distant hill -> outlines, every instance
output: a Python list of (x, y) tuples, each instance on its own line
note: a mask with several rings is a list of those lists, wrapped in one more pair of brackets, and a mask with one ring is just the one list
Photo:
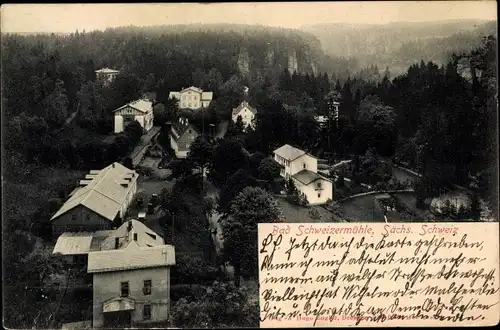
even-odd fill
[(300, 28), (304, 31), (313, 34), (319, 39), (326, 54), (330, 56), (352, 58), (356, 60), (360, 68), (373, 64), (378, 66), (381, 70), (388, 66), (392, 72), (405, 71), (410, 64), (422, 60), (426, 62), (431, 60), (440, 63), (445, 63), (452, 53), (467, 50), (479, 44), (481, 35), (496, 34), (496, 22), (480, 20), (453, 20), (437, 22), (398, 22), (381, 25), (355, 24), (341, 23), (308, 25)]

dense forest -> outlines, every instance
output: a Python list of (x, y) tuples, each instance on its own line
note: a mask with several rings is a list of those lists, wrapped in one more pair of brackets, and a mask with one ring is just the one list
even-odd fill
[[(331, 74), (320, 62), (314, 71), (310, 64), (321, 52), (315, 38), (295, 31), (259, 28), (239, 30), (235, 27), (224, 27), (224, 31), (216, 33), (200, 27), (160, 27), (145, 29), (131, 27), (90, 32), (78, 32), (68, 35), (2, 35), (2, 112), (4, 125), (3, 136), (3, 175), (7, 182), (4, 188), (6, 209), (2, 221), (4, 231), (13, 234), (5, 236), (3, 261), (9, 282), (4, 295), (9, 298), (7, 311), (10, 327), (32, 327), (34, 317), (46, 303), (38, 297), (26, 291), (25, 287), (41, 287), (51, 264), (50, 251), (43, 254), (37, 252), (38, 241), (42, 234), (41, 221), (47, 221), (47, 210), (26, 217), (20, 194), (43, 169), (52, 168), (88, 169), (102, 167), (125, 156), (141, 134), (132, 126), (124, 134), (112, 135), (112, 111), (148, 91), (157, 92), (156, 123), (176, 118), (181, 110), (168, 99), (168, 93), (192, 84), (214, 92), (214, 100), (202, 115), (205, 124), (229, 119), (233, 108), (243, 99), (243, 86), (249, 87), (248, 101), (258, 109), (255, 129), (243, 133), (241, 127), (231, 124), (226, 139), (219, 143), (214, 155), (215, 181), (226, 182), (241, 164), (251, 166), (253, 158), (264, 158), (276, 148), (287, 142), (333, 162), (350, 157), (362, 167), (374, 158), (389, 159), (422, 173), (422, 179), (415, 188), (419, 198), (436, 196), (440, 189), (458, 184), (473, 189), (495, 207), (497, 178), (497, 41), (495, 35), (476, 39), (474, 48), (458, 52), (444, 63), (436, 63), (424, 57), (416, 64), (408, 65), (403, 74), (395, 74), (392, 68), (369, 63), (358, 67), (359, 75), (339, 77)], [(331, 100), (340, 101), (339, 120), (320, 127), (313, 116), (327, 114)], [(116, 80), (108, 86), (96, 81), (95, 70), (105, 66), (122, 70)], [(248, 73), (242, 72), (238, 63), (243, 47), (249, 55)], [(298, 70), (289, 70), (289, 51), (293, 48), (297, 56)], [(459, 65), (469, 66), (471, 78), (460, 75)], [(360, 172), (359, 177), (369, 183), (374, 177)], [(238, 161), (227, 162), (227, 155), (238, 155)], [(194, 120), (200, 122), (199, 114), (192, 114)], [(40, 272), (40, 277), (32, 277), (32, 271)], [(344, 58), (346, 65), (355, 65)]]
[(352, 74), (360, 68), (370, 65), (377, 65), (381, 68), (390, 67), (392, 72), (398, 74), (404, 73), (409, 66), (422, 60), (435, 62), (439, 65), (445, 64), (454, 52), (470, 51), (479, 45), (481, 37), (491, 34), (496, 35), (496, 22), (492, 22), (473, 20), (461, 20), (457, 21), (411, 23), (401, 22), (382, 25), (348, 24), (320, 24), (304, 26), (302, 29), (314, 35), (320, 40), (324, 50), (328, 56), (349, 59), (352, 64), (350, 68)]

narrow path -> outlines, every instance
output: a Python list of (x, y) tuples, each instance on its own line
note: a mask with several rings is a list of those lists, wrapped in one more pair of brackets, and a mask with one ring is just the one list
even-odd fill
[(136, 166), (140, 163), (145, 153), (147, 148), (151, 143), (152, 139), (157, 135), (158, 135), (161, 129), (161, 127), (155, 126), (149, 130), (145, 135), (143, 135), (139, 143), (130, 154), (130, 157), (132, 160), (133, 165)]

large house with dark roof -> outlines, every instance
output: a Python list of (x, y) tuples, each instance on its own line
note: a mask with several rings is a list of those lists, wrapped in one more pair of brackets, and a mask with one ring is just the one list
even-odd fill
[(317, 173), (317, 159), (313, 156), (300, 149), (299, 149), (286, 144), (274, 151), (274, 158), (276, 162), (281, 165), (281, 170), (280, 175), (287, 180), (292, 179), (297, 189), (305, 195), (310, 205), (314, 205), (325, 204), (329, 199), (333, 200), (333, 182), (329, 179)]
[(204, 91), (200, 88), (192, 86), (187, 88), (183, 88), (180, 92), (170, 92), (169, 98), (173, 99), (174, 98), (180, 101), (178, 105), (180, 109), (195, 109), (204, 108), (208, 107), (213, 97), (213, 92)]
[(64, 232), (71, 232), (105, 230), (112, 228), (112, 224), (123, 220), (129, 206), (134, 200), (137, 190), (137, 184), (138, 174), (133, 170), (129, 169), (121, 164), (116, 162), (100, 170), (92, 170), (78, 183), (78, 187), (71, 193), (69, 198), (51, 218), (52, 234), (56, 236)]
[(146, 132), (150, 130), (153, 126), (153, 105), (152, 101), (145, 99), (140, 99), (127, 104), (115, 110), (114, 111), (114, 132), (117, 133), (123, 132), (126, 126), (131, 122), (135, 120), (143, 127)]
[(170, 141), (171, 147), (174, 151), (177, 158), (186, 158), (192, 144), (199, 134), (198, 130), (191, 124), (187, 118), (180, 117), (177, 122), (172, 123), (171, 128), (170, 137)]
[(232, 120), (235, 124), (239, 118), (237, 117), (241, 117), (242, 123), (243, 121), (244, 128), (250, 127), (253, 128), (255, 127), (254, 122), (255, 117), (257, 113), (257, 110), (249, 105), (246, 101), (243, 101), (239, 106), (233, 109), (232, 114)]

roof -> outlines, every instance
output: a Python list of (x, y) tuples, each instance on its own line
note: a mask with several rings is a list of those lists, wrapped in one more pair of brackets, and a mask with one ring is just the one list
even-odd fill
[(135, 308), (135, 302), (133, 299), (124, 297), (117, 297), (104, 302), (103, 303), (103, 307), (102, 312), (105, 313), (110, 312), (127, 311), (134, 310)]
[(94, 72), (99, 73), (111, 74), (114, 73), (119, 73), (120, 71), (108, 68), (103, 68), (98, 70), (97, 70)]
[(175, 248), (171, 245), (162, 245), (154, 247), (140, 247), (114, 250), (100, 251), (89, 253), (87, 269), (88, 273), (97, 273), (135, 269), (139, 269), (159, 267), (165, 267), (175, 265)]
[(203, 91), (202, 89), (197, 87), (191, 86), (186, 88), (181, 89), (181, 93), (185, 92), (186, 91), (190, 91), (188, 90), (194, 91), (200, 93), (204, 92)]
[[(129, 245), (133, 245), (137, 247), (152, 247), (164, 245), (164, 241), (161, 236), (153, 231), (141, 222), (136, 220), (130, 220), (125, 222), (118, 228), (111, 233), (101, 244), (101, 250), (111, 250), (115, 249), (115, 239), (119, 237), (119, 249), (127, 248)], [(137, 241), (134, 241), (134, 234), (137, 234)]]
[(131, 107), (141, 112), (146, 113), (151, 112), (153, 109), (152, 102), (147, 100), (141, 99), (129, 103), (113, 111), (114, 112), (118, 111), (127, 107)]
[(53, 254), (59, 253), (63, 255), (70, 255), (87, 254), (91, 251), (95, 251), (100, 249), (100, 242), (114, 232), (113, 230), (102, 230), (104, 231), (88, 232), (65, 232), (58, 237), (56, 244), (53, 251)]
[(297, 148), (291, 146), (287, 144), (286, 144), (281, 147), (275, 150), (274, 153), (283, 158), (287, 160), (292, 161), (297, 158), (305, 154), (306, 154), (306, 152)]
[(249, 105), (246, 101), (243, 101), (239, 106), (233, 109), (232, 114), (233, 117), (239, 114), (242, 110), (246, 108), (247, 109), (255, 115), (257, 112), (257, 110)]
[(178, 121), (172, 123), (171, 128), (171, 134), (173, 138), (177, 141), (189, 128), (193, 130), (197, 134), (199, 134), (198, 130), (191, 124), (187, 118), (180, 117)]
[[(83, 206), (91, 210), (109, 220), (113, 221), (125, 201), (128, 194), (132, 188), (133, 183), (137, 180), (138, 176), (137, 172), (131, 170), (119, 163), (116, 162), (99, 171), (95, 170), (90, 171), (86, 176), (86, 181), (91, 180), (73, 193), (73, 194), (52, 217), (51, 220), (55, 219), (78, 206)], [(126, 188), (123, 183), (128, 183)]]
[(306, 185), (307, 185), (319, 179), (330, 181), (329, 179), (315, 172), (305, 169), (304, 169), (299, 172), (293, 175), (292, 177), (302, 183)]
[(91, 250), (92, 237), (90, 234), (84, 235), (77, 235), (79, 236), (69, 235), (73, 233), (63, 233), (58, 239), (54, 248), (53, 253), (60, 253), (64, 255), (69, 255), (86, 254)]

